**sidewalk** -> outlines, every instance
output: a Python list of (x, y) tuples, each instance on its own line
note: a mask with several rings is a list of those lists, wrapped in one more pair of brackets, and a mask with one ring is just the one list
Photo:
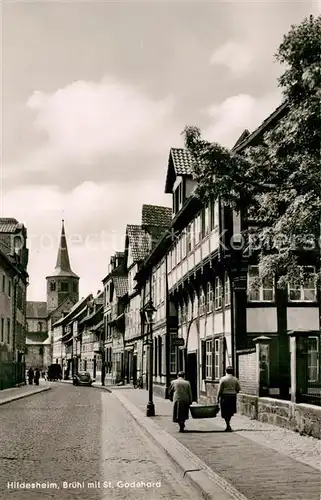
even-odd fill
[(23, 385), (23, 386), (6, 389), (0, 391), (0, 405), (6, 404), (16, 400), (20, 399), (39, 393), (52, 389), (46, 381), (40, 380), (39, 386), (34, 385)]
[(145, 417), (148, 394), (146, 390), (119, 388), (112, 393), (134, 414), (148, 431), (150, 420), (160, 427), (159, 431), (166, 431), (168, 438), (173, 437), (190, 452), (196, 455), (198, 462), (203, 461), (202, 469), (210, 474), (212, 470), (219, 484), (220, 477), (223, 481), (220, 486), (224, 489), (230, 485), (242, 495), (231, 494), (231, 498), (245, 498), (249, 500), (320, 500), (321, 441), (314, 438), (300, 435), (288, 430), (259, 422), (240, 415), (233, 417), (232, 424), (235, 433), (224, 433), (225, 424), (222, 418), (194, 420), (190, 418), (186, 425), (186, 433), (178, 433), (178, 425), (171, 422), (172, 402), (154, 396), (156, 416), (152, 418)]

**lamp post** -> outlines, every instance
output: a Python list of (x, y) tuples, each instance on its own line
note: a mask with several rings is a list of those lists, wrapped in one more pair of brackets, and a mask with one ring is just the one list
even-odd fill
[(153, 401), (153, 321), (156, 310), (153, 305), (152, 299), (150, 300), (144, 308), (145, 317), (148, 325), (150, 334), (148, 342), (148, 354), (149, 358), (148, 379), (149, 399), (146, 410), (146, 416), (149, 417), (155, 416), (155, 407)]

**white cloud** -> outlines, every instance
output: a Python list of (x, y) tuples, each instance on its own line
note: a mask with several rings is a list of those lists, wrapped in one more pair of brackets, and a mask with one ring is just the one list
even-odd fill
[(108, 271), (109, 258), (115, 250), (123, 250), (126, 223), (140, 224), (142, 203), (167, 205), (171, 201), (162, 192), (158, 183), (141, 183), (127, 185), (123, 184), (96, 184), (92, 182), (85, 182), (71, 191), (65, 193), (53, 186), (31, 186), (16, 188), (4, 194), (1, 205), (1, 216), (15, 217), (26, 225), (28, 233), (30, 287), (28, 291), (28, 300), (45, 300), (45, 276), (52, 272), (55, 265), (60, 232), (60, 221), (64, 217), (69, 246), (69, 251), (72, 268), (80, 277), (80, 290), (82, 296), (90, 292), (95, 293), (101, 286), (101, 281)]
[(253, 55), (249, 46), (239, 43), (231, 41), (224, 44), (217, 48), (211, 57), (210, 62), (211, 65), (221, 65), (225, 66), (232, 72), (233, 76), (241, 76), (247, 74), (251, 68), (253, 60)]
[(206, 140), (220, 143), (228, 147), (232, 147), (245, 129), (252, 131), (281, 103), (281, 98), (280, 93), (276, 92), (258, 99), (246, 94), (241, 94), (229, 97), (220, 104), (211, 106), (208, 110), (208, 114), (211, 119), (211, 124), (203, 131), (203, 135)]
[(96, 159), (107, 154), (111, 154), (138, 151), (150, 152), (163, 148), (165, 143), (167, 147), (174, 135), (173, 127), (170, 123), (174, 106), (174, 99), (170, 97), (157, 101), (150, 99), (138, 90), (107, 78), (99, 82), (77, 81), (50, 94), (46, 94), (40, 91), (34, 92), (27, 101), (27, 107), (35, 113), (34, 125), (38, 131), (46, 134), (46, 141), (44, 147), (38, 149), (29, 160), (27, 168), (31, 169), (48, 168), (53, 165), (57, 168), (67, 163), (91, 164)]

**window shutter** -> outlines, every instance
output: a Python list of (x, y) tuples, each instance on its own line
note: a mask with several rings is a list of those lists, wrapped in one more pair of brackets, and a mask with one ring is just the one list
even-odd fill
[(212, 343), (212, 380), (215, 380), (215, 341), (213, 338)]
[(162, 375), (163, 371), (162, 370), (162, 357), (163, 359), (162, 353), (163, 345), (162, 338), (160, 335), (158, 338), (158, 367), (159, 375)]
[(206, 343), (203, 339), (201, 342), (201, 364), (202, 376), (202, 380), (205, 380), (206, 378)]
[(219, 345), (220, 347), (220, 361), (219, 359), (220, 365), (220, 375), (221, 377), (224, 376), (225, 371), (226, 367), (225, 358), (225, 338), (221, 338), (220, 341)]
[(162, 338), (162, 375), (166, 375), (166, 337), (165, 334)]

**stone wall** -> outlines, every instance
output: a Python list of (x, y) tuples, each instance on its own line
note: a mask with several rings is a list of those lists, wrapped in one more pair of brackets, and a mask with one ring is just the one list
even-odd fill
[(238, 397), (238, 412), (254, 419), (270, 424), (286, 428), (304, 435), (309, 435), (321, 440), (321, 407), (304, 404), (298, 404), (286, 401), (270, 398), (261, 398), (246, 394), (241, 393)]

